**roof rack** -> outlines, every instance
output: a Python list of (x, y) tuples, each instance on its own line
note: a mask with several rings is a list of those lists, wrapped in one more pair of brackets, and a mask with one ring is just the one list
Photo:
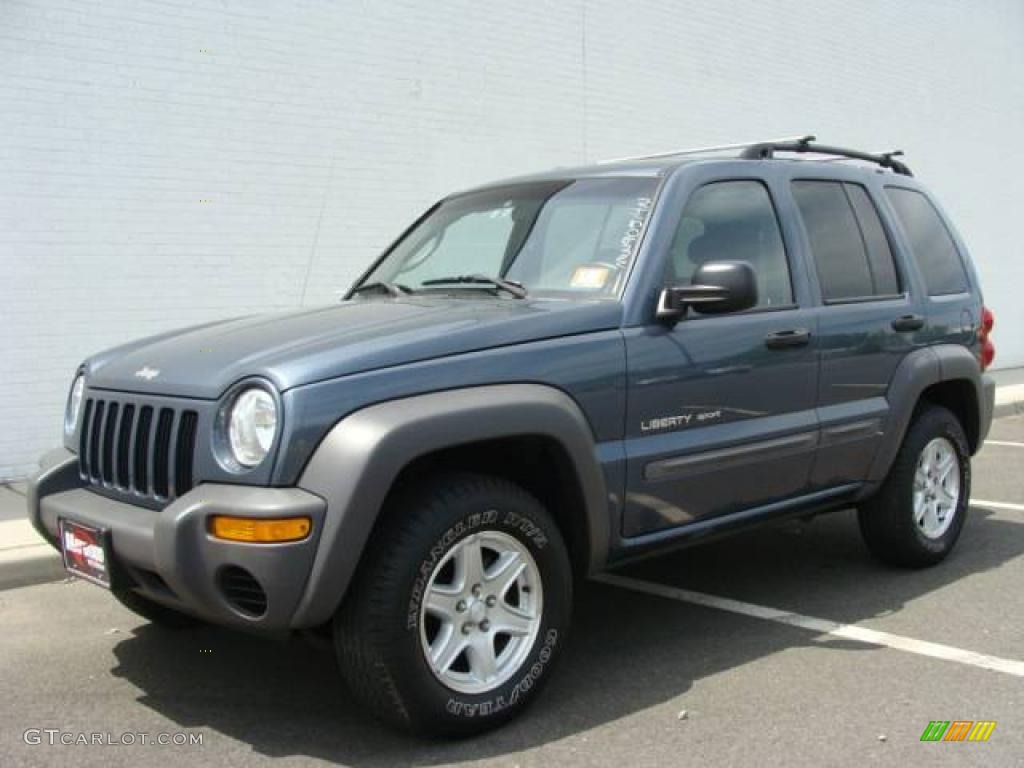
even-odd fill
[(687, 148), (656, 153), (622, 157), (600, 160), (597, 164), (607, 164), (639, 160), (657, 159), (662, 158), (731, 150), (744, 150), (753, 146), (781, 145), (794, 143), (806, 140), (813, 140), (815, 137), (801, 136), (796, 136), (757, 142), (747, 142), (695, 148)]
[(816, 136), (806, 135), (763, 141), (680, 149), (651, 154), (631, 156), (602, 160), (597, 164), (606, 164), (639, 160), (647, 160), (742, 149), (740, 157), (746, 159), (771, 159), (776, 152), (809, 153), (834, 156), (829, 161), (840, 161), (853, 159), (871, 162), (900, 174), (908, 176), (913, 175), (908, 165), (893, 158), (904, 155), (901, 150), (876, 154), (826, 145), (815, 144)]
[(759, 143), (747, 146), (740, 155), (744, 159), (768, 159), (773, 157), (775, 152), (810, 153), (834, 156), (836, 160), (856, 159), (871, 162), (905, 176), (914, 176), (906, 164), (893, 158), (904, 155), (901, 150), (876, 154), (838, 147), (813, 143), (816, 137), (806, 136), (799, 139)]

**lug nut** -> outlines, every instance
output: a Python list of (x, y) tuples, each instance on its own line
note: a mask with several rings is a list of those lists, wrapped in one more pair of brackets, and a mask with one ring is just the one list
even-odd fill
[(472, 588), (472, 594), (477, 597), (481, 595), (482, 589), (480, 584), (475, 584)]
[(489, 607), (493, 607), (496, 603), (496, 597), (492, 595), (491, 595), (486, 598), (486, 605)]
[(483, 619), (479, 625), (479, 629), (485, 632), (489, 630), (490, 624), (489, 620)]
[(462, 625), (461, 630), (463, 634), (469, 634), (472, 630), (473, 626), (472, 622), (467, 622)]
[(467, 607), (465, 600), (459, 600), (456, 605), (456, 610), (459, 612), (464, 612)]

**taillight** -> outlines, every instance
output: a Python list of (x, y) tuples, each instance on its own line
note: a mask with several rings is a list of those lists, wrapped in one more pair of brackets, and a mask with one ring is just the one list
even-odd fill
[(981, 324), (979, 332), (979, 339), (981, 344), (979, 362), (983, 371), (987, 369), (993, 362), (995, 355), (995, 348), (990, 336), (994, 326), (994, 314), (987, 307), (983, 307), (981, 313)]

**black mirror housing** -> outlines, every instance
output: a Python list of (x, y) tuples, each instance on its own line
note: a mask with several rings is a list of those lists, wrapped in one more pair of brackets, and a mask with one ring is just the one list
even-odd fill
[(657, 313), (659, 318), (680, 319), (689, 307), (702, 314), (717, 314), (742, 311), (756, 306), (758, 299), (756, 273), (751, 265), (744, 261), (712, 261), (699, 266), (692, 275), (692, 284), (667, 288), (661, 294)]

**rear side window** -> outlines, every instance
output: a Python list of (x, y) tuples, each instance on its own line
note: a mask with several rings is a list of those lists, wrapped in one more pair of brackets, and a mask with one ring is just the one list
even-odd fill
[(968, 290), (968, 282), (962, 259), (948, 230), (932, 203), (920, 192), (903, 188), (887, 187), (886, 192), (910, 241), (912, 252), (925, 280), (929, 296), (960, 293)]
[(864, 188), (855, 184), (843, 184), (844, 188), (854, 209), (867, 252), (868, 261), (872, 276), (875, 295), (895, 295), (900, 293), (900, 284), (890, 244), (874, 204)]
[(890, 245), (871, 199), (861, 185), (830, 181), (802, 180), (792, 183), (793, 193), (807, 233), (825, 301), (839, 301), (898, 295), (901, 291)]

